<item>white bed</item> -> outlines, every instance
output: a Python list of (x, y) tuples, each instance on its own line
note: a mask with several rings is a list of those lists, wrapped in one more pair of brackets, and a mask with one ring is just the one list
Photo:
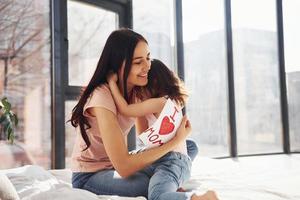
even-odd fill
[[(293, 154), (291, 155), (278, 155), (250, 157), (244, 157), (237, 160), (229, 159), (213, 159), (202, 157), (197, 157), (193, 163), (192, 174), (192, 178), (185, 186), (187, 189), (192, 188), (200, 194), (209, 189), (215, 190), (221, 200), (300, 200), (300, 154)], [(22, 199), (40, 199), (44, 200), (61, 199), (67, 200), (70, 199), (88, 199), (92, 200), (101, 199), (124, 199), (131, 200), (146, 199), (142, 197), (131, 198), (114, 196), (97, 196), (87, 191), (71, 188), (71, 171), (67, 169), (61, 170), (45, 170), (38, 166), (28, 165), (23, 167), (5, 170), (0, 170), (0, 174), (5, 174), (16, 189), (18, 196)]]

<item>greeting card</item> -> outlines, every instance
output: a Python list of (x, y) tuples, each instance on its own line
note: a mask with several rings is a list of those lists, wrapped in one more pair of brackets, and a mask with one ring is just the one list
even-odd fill
[(168, 99), (164, 107), (155, 123), (145, 131), (139, 135), (139, 139), (143, 142), (147, 149), (162, 145), (168, 141), (175, 136), (177, 130), (181, 122), (183, 116), (182, 115), (181, 108), (174, 102), (170, 99)]

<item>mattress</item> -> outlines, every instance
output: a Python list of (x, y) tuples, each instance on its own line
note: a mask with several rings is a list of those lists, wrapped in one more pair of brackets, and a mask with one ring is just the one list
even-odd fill
[[(236, 159), (214, 159), (198, 156), (193, 162), (191, 179), (182, 186), (187, 190), (192, 190), (196, 193), (201, 194), (208, 190), (215, 190), (220, 200), (300, 200), (300, 154), (294, 154), (290, 155), (283, 154), (276, 155), (249, 157), (244, 157)], [(0, 174), (5, 174), (14, 186), (18, 194), (21, 199), (44, 199), (42, 200), (62, 199), (66, 200), (71, 199), (116, 199), (133, 200), (146, 199), (143, 197), (135, 197), (131, 198), (127, 197), (98, 195), (92, 193), (84, 190), (71, 188), (71, 172), (69, 169), (57, 170), (46, 170), (41, 167), (34, 165), (27, 165), (22, 167), (4, 170), (0, 170)]]

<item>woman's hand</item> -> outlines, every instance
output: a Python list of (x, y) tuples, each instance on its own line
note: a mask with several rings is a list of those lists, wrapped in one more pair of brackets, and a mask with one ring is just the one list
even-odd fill
[(109, 83), (114, 82), (115, 84), (118, 80), (118, 75), (115, 73), (112, 72), (108, 74), (107, 78), (107, 82)]
[(180, 141), (180, 142), (184, 140), (190, 133), (192, 128), (191, 127), (190, 121), (188, 119), (186, 115), (184, 116), (183, 117), (181, 123), (178, 129), (177, 130), (176, 134), (174, 138)]

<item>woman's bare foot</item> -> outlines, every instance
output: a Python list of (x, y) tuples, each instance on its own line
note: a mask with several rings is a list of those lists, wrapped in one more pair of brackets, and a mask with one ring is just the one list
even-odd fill
[(218, 200), (216, 193), (213, 191), (210, 190), (208, 191), (204, 194), (203, 195), (199, 195), (193, 194), (191, 198), (191, 200)]

